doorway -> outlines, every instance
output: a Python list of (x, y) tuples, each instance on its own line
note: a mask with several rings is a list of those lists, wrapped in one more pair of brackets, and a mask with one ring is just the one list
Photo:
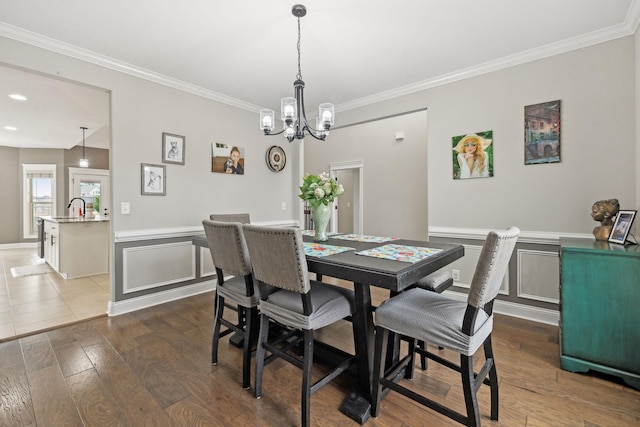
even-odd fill
[(345, 188), (345, 193), (334, 201), (334, 215), (331, 216), (331, 221), (330, 228), (331, 232), (363, 234), (363, 178), (364, 160), (357, 160), (346, 162), (336, 162), (330, 164), (330, 177), (334, 179)]
[[(105, 218), (109, 218), (109, 208), (110, 204), (109, 195), (109, 171), (101, 169), (73, 168), (69, 168), (69, 199), (76, 197), (84, 198), (87, 211), (87, 213), (95, 213)], [(69, 207), (69, 216), (74, 216), (74, 206)]]

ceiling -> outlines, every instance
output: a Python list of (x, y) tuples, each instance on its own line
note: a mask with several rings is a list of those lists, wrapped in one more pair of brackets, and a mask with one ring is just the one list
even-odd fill
[[(335, 103), (339, 125), (339, 112), (476, 75), (602, 42), (634, 34), (640, 20), (640, 0), (539, 0), (532, 2), (505, 0), (348, 0), (306, 0), (307, 15), (301, 19), (301, 66), (305, 89), (305, 104), (311, 117), (321, 101)], [(0, 0), (0, 35), (38, 46), (256, 112), (260, 108), (279, 110), (279, 98), (293, 95), (293, 85), (297, 72), (297, 22), (290, 10), (295, 1), (275, 0), (246, 0), (241, 2), (202, 0), (179, 2), (148, 0), (69, 0), (62, 2), (47, 0)], [(7, 105), (6, 96), (0, 92), (0, 145), (5, 145), (5, 111), (12, 111), (16, 104)], [(41, 123), (44, 129), (54, 127), (62, 118), (54, 116), (48, 124), (43, 116), (28, 121)], [(37, 92), (42, 96), (60, 96), (61, 89), (43, 87)], [(51, 112), (60, 108), (61, 98), (39, 109)], [(5, 75), (0, 73), (0, 90), (9, 90)], [(80, 126), (92, 126), (76, 120), (74, 132), (81, 136)], [(78, 111), (80, 103), (76, 97), (68, 107)], [(102, 127), (94, 124), (94, 133)]]

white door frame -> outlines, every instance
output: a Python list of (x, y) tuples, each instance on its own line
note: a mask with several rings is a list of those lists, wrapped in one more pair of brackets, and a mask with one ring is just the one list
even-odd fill
[[(110, 171), (103, 169), (77, 168), (73, 167), (69, 167), (69, 199), (80, 196), (75, 194), (75, 181), (77, 176), (95, 176), (101, 178), (106, 178), (101, 188), (101, 216), (105, 212), (110, 212), (109, 181)], [(73, 212), (70, 211), (68, 215), (73, 216)]]
[[(330, 177), (333, 179), (337, 179), (337, 170), (353, 170), (354, 178), (357, 182), (354, 186), (354, 233), (359, 234), (363, 234), (363, 178), (364, 160), (354, 160), (352, 161), (336, 162), (330, 163)], [(331, 216), (330, 231), (335, 233), (338, 229), (337, 208), (338, 198), (333, 204), (334, 214)]]

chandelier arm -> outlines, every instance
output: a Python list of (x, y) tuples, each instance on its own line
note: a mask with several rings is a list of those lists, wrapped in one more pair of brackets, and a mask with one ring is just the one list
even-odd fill
[(285, 129), (282, 130), (276, 133), (269, 132), (265, 131), (264, 135), (267, 136), (272, 136), (279, 135), (283, 133), (284, 133)]
[(316, 135), (314, 130), (308, 126), (304, 126), (307, 131), (309, 135), (318, 140), (324, 141), (325, 139), (325, 135), (318, 136)]

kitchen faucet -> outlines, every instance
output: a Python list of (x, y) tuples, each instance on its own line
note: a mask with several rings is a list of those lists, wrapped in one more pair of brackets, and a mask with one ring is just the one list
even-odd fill
[(81, 200), (82, 202), (82, 217), (85, 217), (86, 213), (86, 203), (84, 199), (80, 197), (75, 197), (71, 199), (67, 207), (67, 208), (71, 208), (71, 206), (74, 200)]

